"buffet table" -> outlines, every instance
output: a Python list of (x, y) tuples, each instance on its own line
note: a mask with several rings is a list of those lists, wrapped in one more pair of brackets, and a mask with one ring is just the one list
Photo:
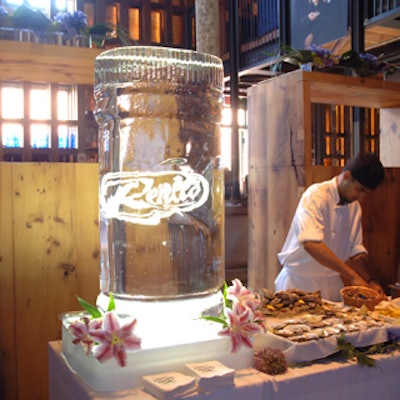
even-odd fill
[[(343, 362), (328, 360), (296, 368), (290, 368), (288, 372), (282, 375), (270, 376), (251, 368), (236, 371), (234, 388), (227, 388), (211, 394), (200, 394), (185, 398), (192, 400), (257, 400), (266, 399), (273, 400), (277, 399), (284, 400), (329, 400), (344, 399), (361, 400), (377, 398), (384, 400), (394, 400), (400, 398), (400, 351), (391, 354), (373, 356), (377, 361), (377, 368), (362, 367), (352, 362)], [(75, 374), (66, 365), (61, 354), (61, 341), (49, 342), (49, 400), (56, 400), (156, 400), (153, 396), (140, 389), (133, 389), (109, 393), (100, 393), (92, 390)]]

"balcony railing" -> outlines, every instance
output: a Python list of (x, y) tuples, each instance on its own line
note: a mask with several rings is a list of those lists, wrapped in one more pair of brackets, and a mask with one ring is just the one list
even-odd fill
[[(226, 0), (222, 2), (221, 15), (225, 15), (225, 32), (222, 33), (223, 39), (221, 44), (222, 48), (222, 57), (225, 63), (227, 75), (230, 75), (230, 46), (232, 42), (229, 38), (231, 30), (230, 24), (235, 24), (238, 33), (237, 38), (238, 60), (238, 72), (262, 65), (267, 65), (277, 58), (282, 44), (291, 45), (289, 38), (291, 22), (290, 17), (293, 13), (291, 7), (292, 1), (268, 0)], [(398, 24), (400, 30), (400, 0), (364, 0), (365, 25), (387, 20)], [(232, 22), (229, 18), (229, 7), (235, 3), (237, 7), (237, 20)], [(284, 4), (283, 8), (279, 7)]]
[[(237, 21), (229, 21), (229, 2), (232, 0), (227, 0), (224, 5), (225, 9), (220, 11), (226, 15), (226, 35), (222, 35), (227, 37), (230, 31), (229, 24), (235, 22), (237, 31), (239, 60), (238, 61), (239, 70), (262, 62), (274, 55), (279, 51), (280, 36), (279, 15), (279, 0), (237, 0)], [(228, 69), (230, 56), (229, 45), (229, 40), (222, 40), (222, 57), (226, 62)], [(231, 1), (235, 4), (235, 0)]]
[(394, 11), (400, 7), (400, 0), (370, 0), (372, 1), (367, 1), (368, 6), (367, 11), (367, 18), (370, 19), (378, 16), (382, 16), (383, 14), (390, 13)]

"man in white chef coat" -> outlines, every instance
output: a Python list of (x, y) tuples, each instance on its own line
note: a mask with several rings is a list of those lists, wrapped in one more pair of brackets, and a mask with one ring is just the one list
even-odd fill
[(342, 172), (331, 180), (311, 185), (303, 194), (296, 210), (287, 238), (278, 257), (283, 267), (275, 281), (275, 291), (297, 288), (307, 291), (315, 291), (320, 290), (324, 299), (335, 301), (341, 301), (340, 290), (343, 286), (352, 285), (368, 286), (378, 291), (384, 299), (385, 295), (382, 288), (373, 278), (373, 273), (369, 265), (367, 251), (363, 244), (360, 200), (366, 195), (378, 187), (384, 180), (384, 169), (378, 157), (371, 153), (361, 153), (348, 161)]

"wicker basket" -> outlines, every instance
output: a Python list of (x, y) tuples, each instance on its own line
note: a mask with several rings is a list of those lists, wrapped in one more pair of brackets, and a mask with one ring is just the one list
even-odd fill
[(342, 288), (340, 292), (342, 296), (344, 304), (347, 305), (361, 308), (364, 304), (370, 311), (373, 311), (376, 305), (380, 302), (379, 293), (371, 288), (359, 286), (348, 286), (343, 288)]

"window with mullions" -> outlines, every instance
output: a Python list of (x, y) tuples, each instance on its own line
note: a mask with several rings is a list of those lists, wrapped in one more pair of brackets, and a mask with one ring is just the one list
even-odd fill
[(313, 104), (312, 112), (313, 118), (313, 145), (314, 165), (337, 166), (343, 167), (347, 158), (352, 156), (361, 150), (375, 153), (379, 153), (379, 109), (369, 108), (357, 108), (341, 105), (335, 105)]
[(3, 149), (76, 149), (78, 133), (77, 108), (77, 91), (76, 86), (30, 82), (0, 82), (0, 131), (1, 145)]

